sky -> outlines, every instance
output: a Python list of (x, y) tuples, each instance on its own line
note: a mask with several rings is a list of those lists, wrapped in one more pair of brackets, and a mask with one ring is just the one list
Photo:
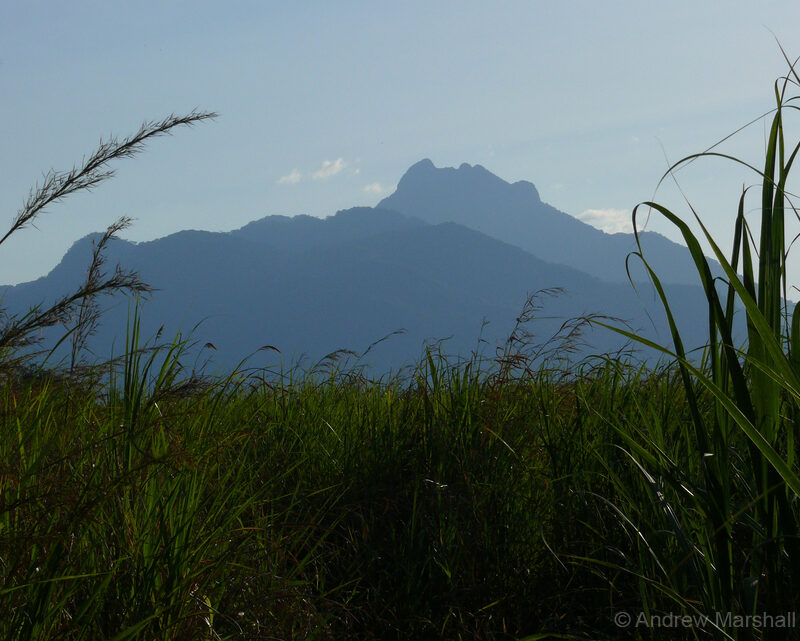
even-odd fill
[[(185, 229), (228, 231), (270, 214), (327, 216), (356, 205), (373, 205), (392, 191), (409, 165), (429, 157), (437, 167), (479, 163), (505, 180), (534, 182), (545, 202), (608, 231), (628, 230), (631, 208), (653, 198), (683, 215), (690, 213), (671, 179), (656, 188), (669, 163), (705, 149), (774, 106), (774, 81), (788, 69), (774, 37), (778, 38), (791, 58), (800, 55), (800, 2), (778, 2), (505, 1), (303, 2), (44, 2), (0, 2), (0, 204), (6, 229), (43, 172), (68, 170), (110, 135), (129, 136), (144, 122), (198, 109), (219, 112), (219, 118), (153, 141), (140, 156), (118, 162), (114, 179), (52, 206), (32, 227), (13, 235), (0, 248), (0, 283), (14, 284), (47, 274), (76, 240), (126, 215), (136, 220), (121, 236), (139, 242)], [(678, 184), (721, 246), (729, 249), (741, 186), (757, 183), (757, 175), (733, 163), (705, 158), (676, 173)], [(719, 148), (759, 166), (768, 122), (760, 120)], [(676, 229), (652, 216), (646, 227), (678, 240)], [(790, 280), (800, 286), (800, 261), (792, 261)], [(796, 141), (799, 128), (788, 128), (788, 140)]]

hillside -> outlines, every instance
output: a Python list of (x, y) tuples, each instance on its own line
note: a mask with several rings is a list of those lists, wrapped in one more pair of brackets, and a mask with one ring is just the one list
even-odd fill
[[(628, 284), (607, 282), (570, 267), (545, 261), (523, 250), (456, 223), (429, 224), (383, 209), (360, 208), (341, 212), (326, 219), (269, 217), (228, 233), (185, 231), (149, 242), (112, 241), (107, 261), (140, 271), (142, 278), (157, 289), (143, 309), (143, 334), (150, 337), (163, 325), (167, 336), (188, 332), (202, 321), (192, 335), (200, 344), (213, 343), (213, 364), (228, 368), (267, 343), (279, 348), (286, 363), (307, 355), (306, 366), (334, 351), (344, 348), (362, 354), (371, 343), (399, 329), (404, 331), (375, 347), (365, 360), (377, 371), (396, 369), (418, 358), (424, 342), (445, 339), (444, 351), (467, 356), (481, 337), (494, 347), (509, 335), (529, 293), (549, 288), (562, 287), (563, 295), (540, 300), (544, 305), (529, 328), (540, 342), (547, 340), (570, 317), (601, 313), (624, 319), (644, 335), (664, 341), (668, 339), (661, 312), (648, 285), (640, 285), (639, 296)], [(5, 289), (5, 303), (14, 311), (42, 301), (52, 300), (79, 283), (91, 255), (91, 236), (78, 241), (49, 275), (36, 281)], [(696, 311), (704, 309), (702, 292), (696, 287), (673, 285), (668, 287), (689, 346), (703, 342)], [(128, 310), (125, 300), (113, 300), (90, 347), (100, 357), (121, 350)], [(598, 328), (584, 337), (588, 344), (581, 354), (618, 349), (625, 342), (612, 332)], [(272, 353), (257, 355), (252, 364), (275, 364), (276, 356)]]
[[(629, 283), (625, 268), (626, 256), (637, 248), (633, 234), (607, 234), (541, 201), (538, 191), (532, 183), (523, 181), (510, 184), (479, 165), (462, 164), (459, 168), (437, 168), (426, 158), (410, 167), (399, 182), (396, 191), (379, 203), (378, 207), (414, 216), (431, 223), (456, 222), (518, 247), (546, 261), (573, 267), (609, 282)], [(644, 231), (639, 234), (646, 258), (666, 284), (698, 285), (697, 274), (686, 248), (657, 233)], [(634, 280), (648, 280), (638, 261), (631, 261)], [(712, 261), (712, 272), (722, 273), (716, 262)]]

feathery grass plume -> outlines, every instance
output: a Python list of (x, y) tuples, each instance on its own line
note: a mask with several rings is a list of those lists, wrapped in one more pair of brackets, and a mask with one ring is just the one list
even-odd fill
[[(37, 305), (22, 315), (10, 315), (2, 308), (3, 325), (0, 329), (0, 351), (5, 366), (17, 366), (32, 356), (42, 354), (15, 355), (16, 350), (34, 345), (41, 340), (35, 333), (58, 324), (65, 324), (77, 317), (72, 332), (74, 336), (71, 354), (71, 370), (77, 365), (78, 354), (96, 326), (98, 317), (93, 304), (97, 295), (123, 291), (143, 294), (150, 291), (150, 287), (141, 281), (135, 272), (122, 270), (118, 265), (112, 275), (105, 277), (101, 271), (103, 262), (102, 251), (110, 239), (129, 224), (130, 220), (123, 217), (109, 227), (101, 241), (95, 246), (85, 282), (72, 293), (64, 296), (49, 306)], [(134, 156), (143, 150), (150, 139), (171, 133), (174, 128), (182, 125), (191, 126), (204, 120), (215, 118), (217, 113), (193, 111), (185, 116), (171, 115), (159, 121), (144, 122), (135, 134), (121, 140), (114, 137), (101, 141), (96, 150), (79, 164), (64, 173), (53, 170), (46, 173), (41, 184), (34, 187), (6, 233), (0, 239), (0, 245), (13, 234), (30, 225), (51, 205), (79, 191), (92, 189), (115, 174), (109, 166), (113, 161)]]
[(569, 359), (586, 346), (584, 331), (591, 326), (592, 322), (601, 319), (608, 321), (617, 321), (621, 319), (604, 315), (592, 314), (565, 319), (557, 331), (545, 338), (537, 337), (532, 328), (534, 321), (555, 318), (541, 314), (545, 304), (544, 299), (563, 295), (565, 291), (558, 286), (539, 290), (527, 295), (520, 314), (515, 320), (514, 326), (502, 346), (496, 346), (494, 361), (498, 368), (494, 376), (494, 385), (504, 385), (514, 376), (525, 378), (535, 378), (537, 372), (545, 368), (551, 371), (567, 372), (575, 363)]
[[(81, 299), (73, 327), (68, 331), (71, 335), (71, 347), (69, 371), (73, 374), (79, 365), (80, 353), (85, 349), (87, 340), (95, 333), (101, 313), (96, 300), (97, 293), (91, 293)], [(92, 259), (88, 268), (83, 286), (86, 291), (96, 290), (102, 281), (103, 274), (101, 270), (105, 262), (103, 251), (111, 239), (115, 237), (118, 232), (130, 226), (132, 220), (127, 217), (122, 217), (109, 226), (99, 242), (92, 240)], [(115, 270), (115, 276), (125, 283), (124, 289), (140, 293), (146, 293), (150, 291), (150, 287), (141, 282), (135, 272), (123, 272), (119, 264)]]
[(89, 190), (115, 175), (115, 171), (108, 166), (114, 160), (132, 157), (141, 152), (150, 139), (164, 135), (171, 134), (171, 130), (181, 125), (192, 126), (201, 121), (218, 117), (215, 112), (200, 112), (195, 110), (184, 116), (170, 115), (159, 121), (144, 122), (136, 133), (121, 140), (113, 136), (101, 141), (95, 151), (79, 165), (66, 172), (51, 170), (45, 174), (41, 185), (35, 186), (31, 191), (24, 205), (18, 212), (9, 230), (0, 239), (0, 245), (14, 233), (28, 226), (50, 205), (78, 191)]
[[(789, 73), (775, 82), (775, 102), (762, 170), (712, 148), (687, 157), (670, 167), (662, 181), (679, 167), (702, 157), (724, 158), (751, 168), (761, 179), (760, 231), (756, 248), (751, 246), (752, 231), (744, 215), (745, 189), (739, 198), (732, 251), (729, 261), (689, 203), (689, 209), (725, 273), (725, 281), (715, 282), (698, 238), (682, 218), (658, 203), (646, 202), (634, 209), (633, 219), (638, 251), (633, 254), (644, 264), (664, 307), (674, 344), (670, 349), (618, 328), (611, 329), (675, 358), (684, 387), (689, 419), (678, 444), (666, 442), (652, 424), (639, 432), (619, 427), (632, 463), (641, 471), (641, 485), (625, 489), (630, 497), (624, 517), (641, 542), (639, 559), (627, 559), (638, 569), (645, 609), (655, 607), (664, 596), (677, 602), (685, 611), (702, 615), (725, 612), (743, 615), (795, 611), (800, 603), (800, 482), (795, 431), (800, 410), (800, 308), (796, 307), (787, 324), (787, 249), (784, 218), (788, 207), (798, 215), (785, 186), (800, 145), (786, 147), (785, 117), (797, 108), (798, 95), (789, 95), (789, 88), (800, 85), (795, 66), (782, 49)], [(689, 361), (659, 276), (652, 270), (640, 246), (636, 217), (641, 205), (661, 215), (677, 228), (687, 245), (708, 301), (707, 362), (700, 368)], [(747, 329), (747, 346), (734, 345), (734, 316), (737, 308), (745, 310)], [(753, 629), (713, 630), (719, 638), (755, 638)], [(778, 630), (763, 630), (764, 638), (778, 638)], [(665, 544), (663, 532), (670, 532), (673, 540)]]

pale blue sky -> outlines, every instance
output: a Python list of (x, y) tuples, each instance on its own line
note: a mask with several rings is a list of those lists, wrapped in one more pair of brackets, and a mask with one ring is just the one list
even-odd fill
[[(0, 9), (0, 118), (0, 205), (7, 225), (43, 171), (69, 168), (108, 134), (129, 135), (144, 121), (198, 108), (220, 112), (219, 119), (153, 142), (142, 156), (117, 164), (118, 176), (94, 192), (66, 200), (0, 248), (0, 283), (16, 283), (48, 273), (74, 241), (126, 214), (137, 221), (123, 236), (135, 240), (153, 239), (185, 228), (228, 230), (269, 214), (326, 216), (349, 206), (374, 204), (391, 190), (410, 164), (429, 156), (438, 167), (478, 163), (507, 180), (531, 180), (544, 200), (574, 216), (604, 210), (610, 224), (640, 201), (649, 198), (666, 165), (661, 145), (672, 160), (702, 149), (772, 106), (772, 82), (786, 68), (770, 29), (780, 38), (790, 56), (800, 55), (800, 2), (486, 2), (184, 2), (27, 2), (3, 2)], [(727, 248), (740, 185), (755, 178), (718, 162), (705, 161), (680, 174), (683, 186), (701, 214)], [(759, 124), (724, 148), (759, 164), (764, 127)], [(666, 204), (679, 204), (673, 187), (657, 194)], [(676, 237), (667, 226), (654, 221), (650, 227)]]

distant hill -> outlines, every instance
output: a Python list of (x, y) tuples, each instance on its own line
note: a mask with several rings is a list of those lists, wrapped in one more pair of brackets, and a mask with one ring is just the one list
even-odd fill
[[(523, 181), (510, 184), (478, 165), (463, 164), (458, 168), (437, 168), (426, 158), (410, 167), (400, 181), (395, 192), (380, 202), (378, 207), (417, 217), (430, 223), (456, 222), (523, 249), (543, 260), (569, 266), (610, 282), (628, 282), (625, 266), (626, 255), (637, 249), (633, 234), (607, 234), (541, 201), (538, 191), (532, 183)], [(646, 258), (664, 283), (699, 285), (697, 272), (686, 248), (655, 232), (641, 232), (640, 237)], [(634, 280), (649, 280), (639, 262), (632, 259), (631, 264)], [(712, 260), (712, 271), (717, 275), (722, 274), (721, 267)]]
[[(158, 289), (143, 309), (143, 334), (150, 337), (163, 325), (166, 337), (191, 330), (197, 322), (205, 319), (193, 335), (200, 345), (211, 341), (217, 350), (202, 353), (226, 369), (267, 343), (279, 348), (287, 365), (305, 353), (309, 364), (342, 347), (362, 354), (371, 343), (395, 330), (406, 330), (376, 346), (365, 359), (377, 374), (418, 360), (424, 341), (450, 337), (442, 346), (447, 353), (467, 355), (477, 346), (479, 335), (492, 345), (503, 341), (513, 328), (528, 293), (551, 287), (564, 287), (565, 295), (541, 300), (544, 305), (529, 328), (542, 342), (556, 332), (564, 320), (582, 314), (603, 313), (623, 318), (648, 337), (669, 341), (662, 312), (648, 285), (641, 285), (638, 297), (629, 284), (607, 282), (571, 267), (550, 262), (466, 226), (450, 222), (433, 224), (385, 209), (386, 201), (380, 207), (348, 209), (326, 219), (270, 216), (227, 234), (187, 230), (150, 242), (112, 241), (107, 260), (139, 271), (144, 280)], [(3, 289), (4, 304), (12, 311), (55, 298), (79, 284), (91, 256), (91, 236), (77, 242), (46, 278)], [(704, 341), (704, 297), (698, 287), (672, 284), (668, 289), (690, 347)], [(90, 344), (98, 358), (122, 351), (128, 305), (124, 299), (111, 302), (99, 331)], [(625, 341), (608, 330), (596, 330), (585, 337), (590, 345), (582, 354), (618, 349)], [(276, 364), (277, 356), (261, 352), (252, 364)], [(482, 320), (490, 321), (481, 335)]]

